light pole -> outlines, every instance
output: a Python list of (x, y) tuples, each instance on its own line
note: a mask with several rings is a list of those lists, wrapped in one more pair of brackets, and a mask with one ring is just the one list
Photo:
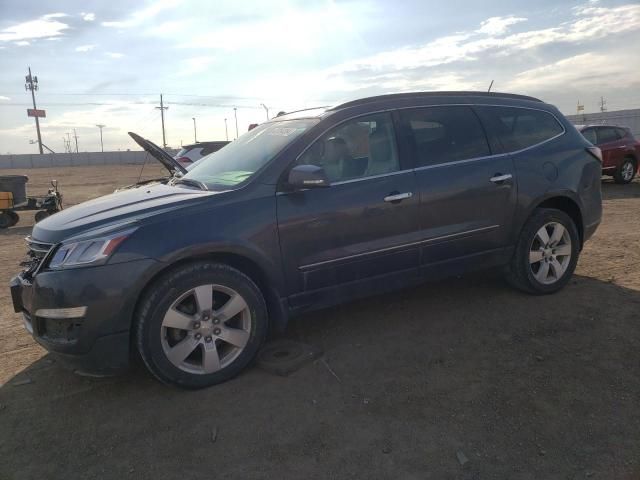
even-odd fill
[(239, 136), (238, 124), (237, 117), (237, 109), (238, 108), (234, 107), (235, 124), (236, 130), (236, 140)]
[(107, 125), (101, 124), (97, 124), (96, 127), (98, 127), (100, 130), (100, 136), (101, 148), (101, 152), (104, 152), (103, 143), (103, 138), (102, 129)]
[(229, 136), (228, 135), (227, 118), (224, 118), (225, 128), (226, 140), (228, 141)]
[(194, 128), (194, 143), (198, 143), (197, 140), (196, 120), (196, 118), (194, 117), (192, 117)]
[(270, 119), (269, 116), (269, 108), (263, 103), (259, 104), (263, 107), (266, 113), (267, 121)]

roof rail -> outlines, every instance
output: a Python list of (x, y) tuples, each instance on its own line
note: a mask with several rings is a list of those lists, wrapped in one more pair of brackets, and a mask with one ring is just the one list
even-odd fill
[(494, 92), (470, 91), (438, 91), (436, 92), (414, 92), (390, 94), (368, 97), (351, 101), (333, 107), (328, 110), (334, 110), (377, 102), (392, 99), (415, 98), (431, 97), (450, 96), (471, 96), (494, 97), (507, 98), (532, 101), (543, 103), (541, 99), (524, 95), (504, 93)]

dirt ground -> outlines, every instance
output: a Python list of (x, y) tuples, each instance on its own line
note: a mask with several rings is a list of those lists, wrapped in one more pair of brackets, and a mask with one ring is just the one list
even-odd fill
[[(139, 366), (124, 376), (105, 379), (81, 378), (59, 367), (23, 330), (20, 317), (12, 311), (7, 284), (25, 250), (23, 238), (31, 231), (32, 215), (27, 215), (16, 227), (0, 232), (0, 479), (135, 479), (212, 478), (267, 479), (379, 479), (640, 479), (640, 233), (640, 181), (622, 187), (604, 180), (604, 222), (582, 254), (575, 278), (564, 291), (549, 297), (530, 297), (508, 288), (495, 271), (476, 274), (311, 314), (292, 322), (286, 336), (323, 348), (325, 357), (284, 378), (253, 368), (225, 385), (190, 393), (158, 384)], [(139, 166), (31, 170), (30, 193), (43, 193), (50, 176), (58, 178), (68, 204), (111, 192), (115, 186), (135, 182)]]

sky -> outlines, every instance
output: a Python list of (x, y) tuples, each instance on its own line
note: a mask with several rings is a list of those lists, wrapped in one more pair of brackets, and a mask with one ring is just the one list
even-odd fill
[(23, 83), (29, 65), (38, 79), (37, 104), (48, 115), (41, 122), (43, 143), (58, 153), (64, 151), (64, 137), (76, 131), (80, 151), (100, 151), (100, 133), (97, 124), (103, 124), (104, 150), (137, 149), (125, 132), (134, 131), (162, 145), (159, 99), (163, 93), (167, 143), (171, 148), (194, 142), (194, 117), (199, 141), (236, 138), (235, 112), (240, 135), (250, 124), (266, 120), (265, 104), (270, 116), (280, 111), (339, 104), (344, 101), (384, 93), (437, 90), (486, 90), (493, 79), (493, 90), (532, 95), (558, 106), (565, 114), (575, 113), (579, 101), (587, 112), (598, 111), (601, 97), (605, 97), (608, 109), (640, 108), (640, 2), (629, 0), (446, 0), (334, 0), (202, 1), (170, 0), (48, 1), (0, 0), (0, 153), (37, 153), (35, 119), (26, 117), (32, 101)]

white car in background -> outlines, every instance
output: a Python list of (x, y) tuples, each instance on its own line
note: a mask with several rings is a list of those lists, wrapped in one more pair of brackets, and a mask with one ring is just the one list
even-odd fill
[(196, 162), (205, 156), (210, 154), (219, 150), (231, 142), (225, 141), (205, 141), (183, 146), (181, 149), (173, 158), (188, 170)]

